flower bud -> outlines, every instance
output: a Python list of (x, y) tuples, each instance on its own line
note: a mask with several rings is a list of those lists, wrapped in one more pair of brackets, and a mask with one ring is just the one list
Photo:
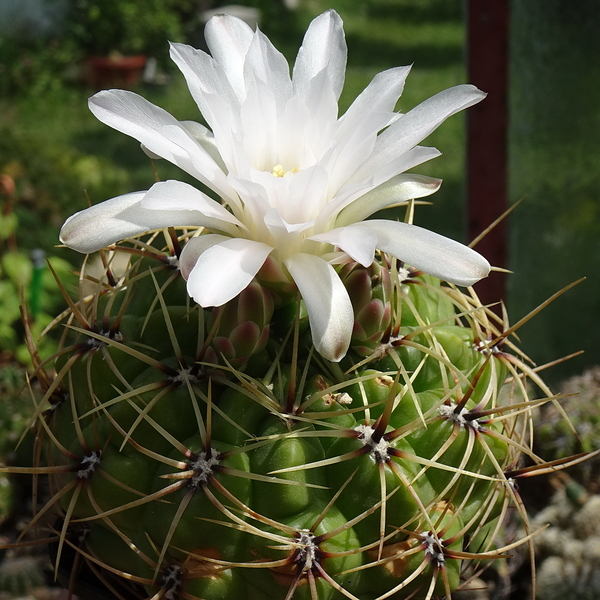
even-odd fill
[(273, 311), (272, 293), (254, 280), (236, 297), (224, 305), (213, 309), (208, 322), (208, 331), (212, 331), (216, 323), (217, 328), (204, 358), (205, 361), (223, 364), (223, 357), (233, 366), (238, 368), (245, 364), (249, 357), (263, 349), (266, 345), (269, 335), (269, 326)]
[(391, 324), (391, 309), (392, 285), (388, 269), (384, 268), (377, 262), (373, 262), (370, 266), (366, 268), (357, 263), (352, 263), (343, 267), (340, 276), (349, 294), (354, 312), (354, 321), (351, 345), (352, 349), (362, 356), (369, 356), (389, 332)]

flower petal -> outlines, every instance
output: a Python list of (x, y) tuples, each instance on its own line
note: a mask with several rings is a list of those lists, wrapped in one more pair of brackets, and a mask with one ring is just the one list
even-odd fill
[(287, 202), (280, 202), (278, 208), (283, 217), (290, 223), (298, 223), (312, 221), (317, 217), (320, 211), (327, 201), (326, 195), (328, 183), (328, 173), (318, 164), (298, 172), (290, 178), (289, 195)]
[(352, 180), (356, 180), (367, 177), (393, 161), (419, 143), (439, 126), (445, 120), (456, 113), (473, 105), (485, 98), (486, 94), (472, 85), (460, 85), (445, 90), (429, 98), (402, 116), (379, 135), (372, 155), (358, 170)]
[(438, 190), (443, 180), (414, 174), (401, 174), (355, 200), (340, 212), (336, 220), (336, 226), (344, 226), (364, 220), (376, 212), (411, 199), (425, 197), (432, 194)]
[(219, 70), (214, 59), (206, 53), (181, 43), (170, 43), (170, 56), (184, 76), (189, 89), (202, 114), (214, 133), (218, 121), (213, 111), (218, 104), (210, 100), (219, 99), (218, 106), (227, 108), (234, 112), (239, 110), (240, 101), (223, 71)]
[[(292, 86), (289, 69), (289, 65), (284, 55), (275, 48), (271, 42), (261, 31), (257, 30), (248, 49), (245, 59), (243, 76), (245, 81), (259, 80), (268, 85), (269, 92), (276, 98), (279, 111), (283, 108), (285, 101), (292, 96)], [(248, 87), (246, 82), (246, 91)]]
[(326, 359), (336, 362), (340, 361), (346, 353), (349, 347), (354, 319), (353, 309), (346, 289), (332, 266), (322, 259), (310, 254), (298, 253), (284, 261), (302, 296), (307, 308), (313, 342), (316, 350)]
[(380, 136), (379, 143), (382, 148), (394, 148), (396, 152), (404, 152), (419, 143), (432, 132), (444, 121), (451, 116), (483, 100), (488, 95), (471, 84), (455, 86), (445, 90), (427, 99), (404, 115), (393, 124)]
[[(180, 121), (180, 125), (184, 127), (189, 133), (204, 149), (208, 153), (224, 172), (227, 171), (215, 142), (213, 133), (208, 129), (196, 121)], [(141, 143), (141, 148), (148, 157), (155, 160), (164, 158), (152, 152)]]
[(331, 79), (326, 71), (324, 69), (308, 82), (304, 100), (309, 112), (309, 118), (302, 128), (302, 134), (308, 140), (316, 158), (326, 150), (331, 143), (332, 136), (338, 116), (338, 107), (336, 93)]
[(227, 174), (227, 170), (215, 141), (213, 132), (208, 129), (198, 122), (186, 120), (180, 122), (183, 127), (185, 127), (192, 136), (213, 159), (222, 170)]
[(62, 227), (59, 240), (69, 247), (83, 253), (92, 253), (114, 243), (145, 232), (175, 225), (182, 226), (202, 226), (202, 213), (185, 210), (149, 210), (142, 208), (141, 204), (147, 192), (135, 192), (108, 200), (79, 212), (69, 217)]
[(223, 242), (212, 246), (200, 254), (188, 277), (187, 289), (190, 296), (203, 307), (220, 306), (237, 296), (250, 283), (273, 249), (266, 244), (242, 238), (230, 238)]
[(487, 260), (477, 252), (460, 243), (420, 227), (407, 223), (382, 220), (369, 220), (361, 223), (361, 227), (366, 227), (376, 234), (378, 239), (377, 247), (384, 252), (388, 253), (416, 268), (445, 281), (463, 286), (470, 286), (489, 274), (490, 266)]
[(139, 141), (151, 152), (168, 160), (183, 169), (223, 197), (230, 197), (234, 194), (226, 179), (226, 175), (205, 149), (195, 140), (186, 127), (177, 121), (173, 116), (134, 93), (123, 90), (107, 90), (94, 95), (89, 101), (90, 110), (101, 121), (119, 131), (133, 137)]
[(372, 153), (379, 131), (388, 125), (392, 113), (384, 112), (371, 112), (363, 115), (363, 119), (350, 130), (345, 132), (343, 136), (337, 140), (333, 152), (328, 153), (329, 162), (326, 166), (329, 176), (330, 183), (329, 188), (329, 196), (333, 198), (352, 176), (360, 166)]
[(83, 253), (91, 253), (124, 239), (153, 230), (171, 226), (209, 227), (212, 231), (227, 233), (235, 237), (246, 231), (245, 226), (219, 204), (188, 184), (176, 181), (157, 182), (149, 191), (136, 192), (113, 198), (79, 212), (68, 218), (61, 229), (60, 240), (69, 247)]
[(360, 166), (357, 171), (339, 191), (336, 196), (326, 206), (317, 220), (317, 227), (320, 228), (353, 202), (365, 194), (375, 190), (379, 186), (387, 182), (391, 179), (421, 163), (436, 157), (441, 154), (437, 149), (428, 147), (416, 146), (393, 160), (375, 172), (364, 172)]
[(389, 112), (393, 111), (396, 103), (403, 92), (405, 81), (410, 71), (410, 66), (392, 68), (376, 74), (369, 84), (350, 106), (345, 114), (340, 119), (336, 136), (339, 140), (346, 132), (358, 127), (367, 115), (376, 112)]
[(302, 90), (306, 91), (310, 82), (317, 74), (326, 69), (330, 81), (336, 97), (339, 98), (344, 84), (347, 50), (341, 17), (334, 11), (328, 10), (313, 20), (306, 33), (301, 47), (298, 53), (293, 70), (292, 80), (297, 91)]
[[(142, 209), (166, 211), (187, 211), (199, 213), (194, 218), (196, 224), (234, 236), (240, 235), (242, 231), (247, 232), (246, 226), (220, 204), (189, 184), (175, 180), (169, 180), (164, 182), (157, 182), (146, 194), (142, 200), (141, 205)], [(180, 225), (176, 222), (172, 222), (173, 226)]]
[(182, 276), (187, 280), (191, 272), (195, 266), (201, 254), (205, 252), (208, 248), (228, 240), (230, 238), (226, 236), (215, 234), (204, 234), (191, 238), (185, 245), (179, 259), (179, 266)]
[(60, 230), (60, 241), (69, 247), (83, 253), (92, 253), (113, 243), (148, 230), (146, 226), (126, 219), (119, 219), (118, 215), (132, 208), (138, 207), (146, 192), (135, 192), (111, 199), (74, 214), (67, 219)]
[(349, 225), (351, 226), (337, 228), (311, 237), (308, 239), (328, 243), (338, 247), (351, 257), (351, 258), (365, 267), (368, 267), (374, 261), (374, 253), (377, 246), (377, 237), (371, 230), (360, 225)]
[[(252, 165), (260, 171), (270, 172), (277, 163), (277, 146), (276, 142), (278, 125), (276, 99), (266, 83), (259, 80), (253, 80), (249, 86), (248, 95), (241, 107), (239, 113), (239, 117), (243, 134), (240, 146)], [(237, 175), (241, 174), (241, 170), (237, 168)]]
[(254, 36), (254, 32), (250, 26), (242, 20), (231, 15), (220, 14), (213, 17), (208, 21), (205, 27), (205, 38), (212, 56), (224, 73), (240, 101), (245, 98), (246, 90), (244, 78), (244, 65), (247, 53)]

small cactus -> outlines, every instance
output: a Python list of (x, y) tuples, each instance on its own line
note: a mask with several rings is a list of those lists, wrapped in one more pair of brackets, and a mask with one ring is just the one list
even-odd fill
[[(561, 384), (560, 390), (565, 397), (559, 405), (549, 404), (541, 407), (536, 432), (536, 442), (540, 455), (547, 460), (555, 460), (582, 452), (594, 452), (600, 445), (600, 367), (596, 366), (588, 369), (580, 375), (571, 377)], [(593, 492), (599, 491), (598, 482), (598, 461), (587, 461), (576, 468), (576, 477), (586, 485)], [(568, 421), (563, 417), (568, 414)]]
[(536, 537), (536, 553), (539, 563), (536, 596), (539, 600), (553, 600), (561, 598), (565, 600), (594, 599), (600, 595), (600, 579), (597, 574), (600, 561), (600, 496), (582, 493), (579, 485), (573, 481), (569, 481), (558, 490), (547, 507), (538, 513), (532, 521), (531, 526), (540, 531)]

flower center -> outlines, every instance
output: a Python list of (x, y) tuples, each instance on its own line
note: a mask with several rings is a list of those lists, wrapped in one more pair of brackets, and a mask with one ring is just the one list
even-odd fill
[(273, 167), (271, 174), (275, 177), (284, 177), (293, 175), (299, 171), (299, 166), (295, 167), (289, 171), (284, 171), (282, 164), (278, 164)]

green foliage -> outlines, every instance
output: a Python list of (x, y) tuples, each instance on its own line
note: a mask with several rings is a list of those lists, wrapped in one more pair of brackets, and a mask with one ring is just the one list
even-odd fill
[(163, 55), (166, 47), (166, 40), (181, 41), (183, 36), (181, 14), (192, 3), (179, 0), (129, 0), (125, 2), (120, 0), (75, 0), (71, 5), (65, 25), (66, 31), (87, 54), (106, 55), (113, 53)]
[[(0, 350), (23, 364), (29, 365), (31, 360), (24, 338), (21, 307), (35, 305), (35, 314), (30, 316), (30, 325), (32, 338), (38, 340), (42, 332), (51, 322), (55, 313), (64, 305), (57, 285), (51, 272), (43, 263), (39, 266), (34, 266), (31, 259), (27, 254), (17, 251), (10, 251), (0, 255), (0, 297), (2, 297), (2, 309), (0, 313)], [(55, 272), (66, 282), (69, 278), (70, 264), (58, 257), (51, 257), (50, 263)], [(56, 351), (57, 341), (49, 336), (39, 342), (38, 349), (41, 358), (47, 358)]]
[(3, 400), (0, 404), (0, 456), (4, 461), (6, 456), (14, 451), (15, 446), (32, 414), (31, 402), (27, 395), (27, 382), (25, 369), (17, 363), (3, 360), (0, 364), (0, 396)]
[(199, 15), (192, 0), (74, 0), (67, 3), (64, 18), (57, 18), (58, 24), (55, 32), (35, 36), (20, 32), (8, 32), (0, 38), (0, 98), (24, 95), (38, 97), (42, 94), (59, 92), (65, 85), (81, 80), (82, 60), (91, 55), (130, 54), (145, 54), (158, 58), (163, 69), (171, 67), (168, 58), (168, 41), (183, 42), (198, 27)]
[[(0, 353), (0, 417), (0, 463), (4, 464), (8, 463), (13, 464), (18, 462), (18, 453), (15, 449), (32, 416), (33, 411), (25, 368), (13, 359), (7, 351)], [(14, 479), (6, 473), (0, 473), (0, 527), (4, 525), (16, 509), (15, 498)], [(21, 444), (20, 451), (24, 453), (25, 460), (30, 460), (31, 446), (25, 442)], [(11, 568), (0, 567), (0, 571), (6, 574)], [(2, 582), (0, 582), (0, 589), (4, 589)]]
[[(18, 227), (14, 230), (19, 246), (25, 250), (41, 247), (48, 251), (56, 245), (59, 227), (75, 206), (85, 207), (85, 190), (91, 198), (106, 197), (117, 187), (130, 183), (130, 175), (124, 170), (114, 166), (108, 159), (83, 152), (76, 147), (57, 139), (47, 140), (0, 125), (0, 172), (10, 176), (16, 183), (13, 213), (6, 218), (12, 221), (18, 218)], [(8, 227), (8, 222), (2, 218), (2, 228)], [(36, 231), (36, 236), (29, 235), (29, 231)], [(59, 128), (61, 123), (55, 123)]]
[(56, 37), (16, 38), (6, 35), (0, 37), (0, 97), (28, 96), (39, 97), (44, 94), (59, 92), (65, 86), (65, 82), (73, 78), (73, 69), (82, 56), (81, 51), (73, 39)]

